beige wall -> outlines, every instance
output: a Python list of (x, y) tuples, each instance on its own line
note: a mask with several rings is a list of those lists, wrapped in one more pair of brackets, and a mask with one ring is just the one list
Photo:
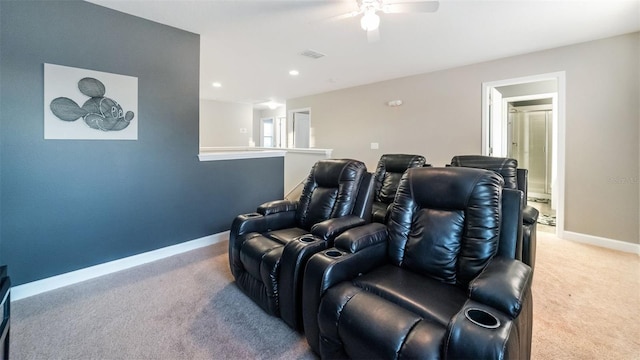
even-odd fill
[[(199, 133), (200, 147), (242, 146), (248, 146), (252, 135), (253, 123), (253, 114), (252, 105), (248, 104), (235, 103), (201, 99), (200, 102), (200, 129)], [(246, 129), (246, 132), (241, 132), (241, 129)]]
[[(334, 149), (333, 158), (350, 157), (363, 160), (373, 170), (378, 159), (384, 153), (415, 153), (425, 155), (428, 162), (438, 166), (446, 165), (455, 154), (479, 154), (481, 150), (481, 83), (559, 71), (566, 71), (566, 105), (565, 230), (584, 234), (639, 244), (640, 188), (637, 180), (640, 173), (639, 130), (640, 125), (639, 90), (640, 32), (616, 37), (441, 71), (413, 76), (289, 100), (286, 108), (311, 108), (312, 122), (317, 147)], [(401, 99), (405, 104), (396, 108), (386, 107), (386, 101)], [(370, 142), (379, 142), (380, 150), (370, 150)]]

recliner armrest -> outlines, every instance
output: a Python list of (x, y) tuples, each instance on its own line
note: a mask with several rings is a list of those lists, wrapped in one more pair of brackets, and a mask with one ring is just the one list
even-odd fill
[(470, 299), (497, 309), (503, 312), (512, 318), (516, 318), (522, 309), (522, 305), (528, 290), (531, 286), (532, 271), (529, 266), (518, 260), (497, 256), (492, 259), (482, 273), (469, 283), (469, 295)]
[(235, 238), (247, 234), (251, 232), (261, 232), (266, 231), (267, 227), (267, 223), (265, 217), (258, 213), (249, 213), (236, 216), (232, 223), (230, 231), (230, 242), (233, 242)]
[(264, 203), (257, 208), (257, 213), (264, 216), (264, 229), (255, 232), (262, 232), (266, 231), (286, 228), (295, 226), (295, 217), (298, 206), (298, 201), (284, 200), (277, 200)]
[(354, 253), (371, 246), (381, 243), (386, 242), (388, 234), (387, 233), (387, 229), (385, 225), (378, 223), (373, 223), (358, 227), (346, 231), (336, 238), (334, 247), (349, 253)]
[(342, 233), (352, 228), (363, 225), (365, 224), (365, 220), (355, 215), (344, 216), (344, 217), (328, 219), (312, 226), (311, 233), (315, 236), (329, 242), (331, 247), (334, 239)]
[(523, 222), (526, 224), (534, 224), (536, 223), (539, 216), (539, 211), (535, 208), (531, 206), (525, 206), (523, 210)]
[[(515, 321), (500, 311), (470, 299), (455, 316), (451, 318), (447, 328), (446, 340), (443, 345), (443, 352), (446, 358), (455, 359), (528, 359), (529, 357), (515, 350), (513, 344), (518, 342), (517, 338), (512, 335), (516, 326)], [(472, 314), (480, 314), (473, 318)]]
[(263, 215), (268, 215), (281, 212), (295, 211), (298, 205), (298, 201), (284, 200), (277, 200), (264, 203), (258, 207), (257, 212)]

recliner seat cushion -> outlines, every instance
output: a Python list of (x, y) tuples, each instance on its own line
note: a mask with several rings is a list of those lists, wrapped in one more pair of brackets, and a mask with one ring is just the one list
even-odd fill
[(320, 305), (320, 312), (333, 314), (330, 320), (321, 322), (320, 326), (325, 331), (331, 327), (330, 333), (338, 333), (347, 356), (361, 358), (409, 358), (429, 356), (439, 358), (449, 320), (461, 309), (467, 299), (467, 293), (458, 287), (419, 275), (392, 265), (386, 265), (355, 279), (350, 283), (342, 283), (328, 290)]
[(293, 239), (297, 238), (304, 235), (309, 234), (309, 231), (299, 228), (295, 227), (293, 228), (288, 228), (277, 230), (273, 230), (268, 232), (262, 235), (267, 237), (278, 241), (284, 245)]
[(443, 283), (437, 280), (416, 274), (410, 271), (402, 269), (396, 266), (386, 265), (355, 279), (352, 283), (356, 286), (404, 308), (418, 315), (422, 318), (446, 327), (451, 317), (457, 313), (467, 299), (467, 293), (459, 287)]

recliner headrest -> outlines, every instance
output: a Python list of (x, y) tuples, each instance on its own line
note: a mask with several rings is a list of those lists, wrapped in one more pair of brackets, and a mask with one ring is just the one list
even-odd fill
[(363, 173), (366, 172), (366, 167), (364, 163), (358, 161), (346, 159), (329, 159), (319, 161), (315, 164), (312, 172), (316, 184), (320, 187), (338, 187), (342, 181), (352, 181), (357, 179), (359, 180)]
[(380, 162), (384, 165), (386, 172), (403, 173), (409, 168), (417, 167), (421, 167), (425, 164), (426, 160), (423, 156), (419, 155), (401, 154), (385, 154), (381, 156)]
[(298, 201), (299, 206), (296, 211), (296, 220), (298, 227), (309, 230), (314, 224), (331, 218), (345, 216), (352, 213), (356, 205), (361, 184), (367, 173), (366, 165), (360, 161), (348, 159), (327, 159), (318, 161), (313, 167), (305, 183)]
[(501, 175), (504, 180), (504, 188), (516, 189), (518, 188), (517, 179), (517, 173), (518, 163), (516, 159), (511, 158), (497, 157), (478, 155), (461, 155), (452, 157), (451, 164), (453, 166), (470, 167), (491, 170)]

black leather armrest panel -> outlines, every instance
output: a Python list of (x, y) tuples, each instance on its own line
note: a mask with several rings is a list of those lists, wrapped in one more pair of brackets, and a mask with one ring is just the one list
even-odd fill
[[(528, 356), (522, 356), (510, 346), (517, 341), (518, 336), (514, 336), (515, 325), (513, 321), (503, 313), (483, 304), (470, 300), (463, 307), (451, 320), (448, 326), (446, 339), (443, 345), (446, 358), (453, 359), (528, 359)], [(475, 323), (467, 317), (475, 312), (485, 316), (476, 319), (480, 323)], [(485, 322), (495, 328), (487, 328), (481, 325)]]
[(336, 238), (335, 243), (335, 247), (349, 253), (354, 253), (371, 246), (386, 242), (387, 238), (387, 229), (385, 225), (378, 223), (373, 223), (354, 228), (346, 231)]
[(536, 223), (539, 216), (539, 211), (535, 208), (531, 206), (525, 206), (523, 210), (523, 222), (526, 224), (532, 224)]
[(279, 282), (280, 294), (279, 298), (280, 304), (280, 316), (287, 324), (298, 331), (302, 331), (302, 300), (303, 280), (304, 270), (309, 259), (312, 255), (320, 251), (325, 250), (328, 246), (327, 241), (307, 234), (297, 239), (291, 241), (285, 245), (280, 261), (280, 269)]
[(485, 304), (501, 311), (513, 318), (517, 317), (521, 310), (524, 299), (531, 285), (532, 272), (530, 267), (520, 261), (499, 256), (494, 258), (480, 275), (470, 282), (469, 287), (470, 299)]
[(257, 212), (263, 215), (268, 215), (281, 212), (295, 211), (297, 209), (298, 203), (297, 201), (285, 200), (274, 200), (276, 201), (271, 201), (263, 204), (258, 207)]
[(334, 248), (327, 249), (310, 257), (303, 276), (303, 290), (302, 315), (305, 335), (310, 346), (315, 352), (319, 353), (319, 343), (318, 312), (320, 300), (327, 289), (340, 282), (355, 278), (358, 274), (367, 272), (382, 264), (386, 261), (386, 241), (373, 246), (369, 246), (356, 253), (346, 253)]
[[(267, 230), (267, 224), (266, 220), (264, 216), (258, 213), (249, 213), (247, 214), (242, 214), (237, 216), (232, 223), (230, 233), (230, 237), (233, 238), (241, 236), (251, 232), (263, 232)], [(234, 240), (230, 239), (232, 241)]]
[(316, 224), (311, 229), (311, 233), (315, 236), (324, 239), (325, 241), (329, 240), (332, 244), (335, 237), (347, 230), (365, 224), (365, 220), (355, 215), (350, 215), (342, 217), (329, 219)]

